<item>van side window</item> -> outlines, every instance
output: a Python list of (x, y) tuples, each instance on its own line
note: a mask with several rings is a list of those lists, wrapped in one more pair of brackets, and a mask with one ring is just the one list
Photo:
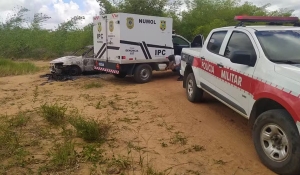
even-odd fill
[(231, 36), (225, 50), (224, 56), (228, 58), (230, 58), (233, 51), (245, 51), (249, 52), (252, 56), (256, 57), (256, 53), (252, 43), (249, 37), (245, 33), (238, 31), (234, 31)]
[(227, 33), (227, 31), (216, 31), (218, 32), (214, 32), (211, 36), (207, 45), (207, 49), (211, 52), (217, 54), (219, 54), (220, 49), (224, 39)]
[(180, 37), (175, 36), (174, 38), (173, 36), (173, 44), (178, 45), (189, 46), (189, 43)]

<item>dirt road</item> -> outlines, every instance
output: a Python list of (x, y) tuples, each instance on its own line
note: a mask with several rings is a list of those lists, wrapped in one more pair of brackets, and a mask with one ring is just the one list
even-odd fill
[[(119, 155), (126, 156), (132, 159), (133, 168), (127, 172), (131, 174), (141, 174), (142, 162), (157, 172), (170, 172), (170, 174), (180, 174), (233, 175), (274, 174), (261, 164), (255, 152), (251, 137), (250, 130), (247, 126), (247, 120), (216, 100), (206, 94), (206, 102), (193, 104), (186, 99), (185, 91), (182, 87), (182, 82), (176, 81), (176, 76), (171, 72), (155, 73), (152, 82), (145, 84), (135, 84), (131, 78), (119, 79), (109, 76), (102, 76), (105, 78), (83, 78), (73, 81), (48, 83), (41, 85), (45, 80), (38, 77), (41, 74), (0, 78), (0, 108), (1, 114), (13, 114), (20, 110), (29, 109), (33, 106), (37, 107), (45, 102), (59, 101), (78, 109), (86, 116), (98, 119), (107, 118), (115, 124), (115, 130), (110, 134), (114, 141), (113, 146), (106, 146), (107, 155)], [(91, 170), (84, 163), (74, 174), (86, 174)], [(82, 88), (92, 82), (100, 82), (104, 87), (92, 88)], [(33, 92), (38, 85), (39, 96), (37, 97), (38, 103), (32, 104)], [(49, 146), (41, 144), (42, 148), (49, 149)], [(37, 169), (36, 165), (28, 166), (33, 169)], [(9, 168), (7, 172), (16, 172)]]

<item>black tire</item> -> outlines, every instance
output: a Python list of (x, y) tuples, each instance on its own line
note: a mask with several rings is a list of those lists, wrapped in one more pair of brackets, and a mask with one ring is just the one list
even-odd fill
[(203, 90), (197, 87), (194, 75), (195, 74), (191, 73), (189, 74), (188, 75), (186, 81), (186, 94), (189, 101), (194, 103), (195, 102), (199, 102), (203, 100), (203, 92), (204, 94)]
[(69, 75), (72, 76), (76, 76), (81, 75), (82, 71), (81, 71), (80, 67), (73, 65), (75, 66), (71, 66), (69, 69)]
[(140, 64), (142, 65), (138, 65), (135, 70), (134, 74), (134, 78), (137, 83), (145, 83), (149, 82), (152, 78), (152, 69), (150, 65), (146, 64)]
[[(275, 173), (283, 175), (293, 175), (300, 174), (300, 141), (299, 132), (295, 123), (290, 114), (286, 110), (282, 109), (273, 109), (275, 110), (270, 110), (263, 113), (257, 118), (254, 124), (252, 134), (253, 139), (255, 148), (260, 159), (263, 164)], [(277, 145), (274, 141), (274, 137), (278, 136), (282, 138), (287, 138), (287, 144), (284, 144), (284, 142), (279, 143), (281, 139), (278, 139), (278, 145), (281, 145), (282, 148), (278, 148), (274, 149), (274, 144)], [(270, 133), (270, 139), (269, 142), (265, 139), (261, 139), (262, 131), (265, 131), (265, 133)], [(279, 154), (277, 153), (282, 153), (284, 158), (284, 149), (286, 153), (286, 157), (280, 161), (276, 161), (273, 157), (278, 158)], [(264, 148), (267, 147), (274, 151), (270, 154), (270, 157), (265, 153)], [(271, 135), (270, 130), (278, 131)], [(273, 144), (266, 144), (271, 143)]]
[(127, 74), (125, 73), (122, 73), (118, 74), (112, 74), (117, 78), (125, 78)]

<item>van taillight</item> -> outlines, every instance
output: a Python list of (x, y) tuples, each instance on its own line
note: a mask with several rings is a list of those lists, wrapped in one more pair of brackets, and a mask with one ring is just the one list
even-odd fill
[(126, 59), (126, 56), (122, 56), (122, 59)]
[(95, 61), (95, 65), (98, 66), (98, 61)]

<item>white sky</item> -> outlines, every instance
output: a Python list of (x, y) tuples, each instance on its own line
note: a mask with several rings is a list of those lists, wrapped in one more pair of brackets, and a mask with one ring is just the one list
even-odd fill
[[(30, 10), (29, 16), (33, 17), (33, 13), (43, 13), (51, 17), (44, 25), (44, 28), (52, 29), (62, 22), (67, 20), (76, 15), (85, 16), (85, 19), (81, 25), (81, 27), (91, 22), (93, 16), (99, 13), (99, 5), (96, 0), (0, 0), (0, 21), (4, 21), (6, 19), (7, 15), (11, 13), (13, 8), (19, 6), (25, 7)], [(277, 9), (278, 7), (285, 8), (291, 8), (295, 10), (294, 15), (300, 17), (300, 0), (284, 0), (286, 1), (278, 0), (249, 0), (247, 1), (252, 2), (256, 5), (263, 5), (269, 3), (273, 5), (270, 9)], [(242, 0), (243, 3), (246, 0)]]

